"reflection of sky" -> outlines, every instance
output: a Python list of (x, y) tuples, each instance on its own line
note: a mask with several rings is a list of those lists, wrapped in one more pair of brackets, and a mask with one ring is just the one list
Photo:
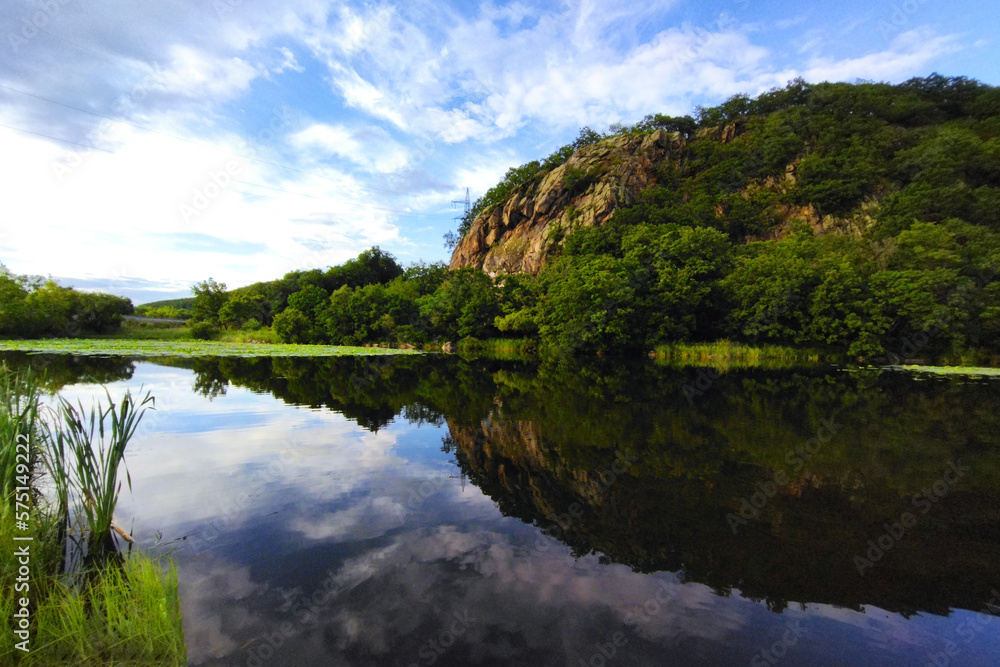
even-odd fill
[[(790, 623), (800, 622), (802, 634), (780, 662), (785, 665), (923, 664), (951, 650), (951, 664), (995, 665), (999, 621), (990, 617), (980, 631), (958, 635), (961, 622), (983, 617), (970, 612), (908, 618), (870, 608), (863, 613), (821, 605), (792, 605), (780, 615), (738, 595), (720, 596), (701, 584), (681, 584), (673, 573), (646, 575), (590, 557), (573, 559), (568, 548), (518, 520), (501, 516), (493, 501), (462, 479), (450, 455), (441, 451), (442, 429), (398, 419), (375, 435), (334, 412), (289, 406), (272, 397), (233, 387), (211, 401), (192, 392), (192, 372), (141, 362), (128, 386), (135, 390), (142, 384), (157, 397), (157, 410), (146, 418), (128, 454), (134, 494), (123, 493), (118, 517), (132, 528), (141, 548), (152, 549), (159, 531), (179, 564), (186, 641), (192, 665), (562, 665), (601, 664), (600, 650), (616, 652), (607, 665), (749, 664), (760, 651), (785, 637)], [(81, 385), (63, 391), (74, 400), (105, 396), (99, 386)], [(463, 630), (451, 646), (444, 648), (454, 627)], [(127, 383), (109, 386), (116, 397)], [(322, 601), (323, 582), (333, 594)]]

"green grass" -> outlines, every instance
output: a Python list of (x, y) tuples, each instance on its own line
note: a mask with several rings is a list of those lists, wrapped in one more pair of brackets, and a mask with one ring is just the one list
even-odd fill
[[(27, 653), (16, 649), (11, 616), (16, 609), (14, 591), (17, 562), (5, 563), (0, 570), (0, 584), (4, 592), (0, 599), (0, 665), (84, 667), (110, 665), (150, 665), (179, 666), (187, 664), (179, 604), (177, 571), (173, 565), (164, 566), (144, 554), (135, 553), (122, 563), (102, 568), (99, 573), (81, 586), (55, 576), (62, 556), (62, 549), (53, 549), (54, 541), (36, 533), (36, 541), (31, 542), (30, 590), (26, 593), (34, 605)], [(10, 545), (15, 534), (13, 514), (6, 507), (0, 510), (0, 540)]]
[[(144, 555), (132, 553), (128, 558), (101, 548), (121, 486), (117, 471), (146, 401), (133, 401), (130, 396), (104, 409), (99, 404), (88, 413), (73, 408), (63, 401), (51, 407), (40, 406), (40, 378), (13, 374), (3, 367), (0, 398), (0, 471), (30, 489), (0, 499), (0, 541), (12, 554), (13, 548), (28, 544), (28, 590), (15, 591), (22, 562), (10, 556), (0, 561), (0, 665), (64, 665), (68, 666), (129, 665), (185, 665), (186, 658), (179, 606), (177, 574), (172, 565), (165, 569)], [(17, 649), (13, 615), (20, 597), (30, 600), (29, 653)], [(17, 459), (16, 434), (23, 434), (31, 445), (28, 465)], [(43, 468), (48, 475), (48, 495), (40, 491)], [(72, 553), (87, 553), (85, 558), (66, 558)], [(28, 530), (14, 524), (27, 519)], [(32, 541), (15, 541), (14, 537), (31, 537)], [(82, 533), (91, 539), (79, 540)]]
[(54, 353), (59, 354), (152, 357), (174, 356), (181, 357), (216, 356), (235, 357), (309, 357), (360, 356), (394, 354), (416, 354), (420, 352), (387, 348), (311, 345), (240, 343), (217, 341), (179, 340), (130, 340), (116, 339), (68, 339), (0, 340), (0, 351), (23, 351), (33, 353)]
[(281, 344), (281, 340), (271, 327), (263, 327), (255, 331), (235, 330), (223, 330), (216, 339), (222, 342), (246, 344), (247, 343), (254, 343)]
[(88, 338), (107, 340), (193, 340), (190, 331), (190, 327), (182, 326), (150, 325), (127, 322), (122, 325), (121, 330), (113, 334), (97, 335)]
[(938, 375), (980, 376), (991, 377), (1000, 377), (1000, 368), (982, 367), (950, 366), (934, 366), (905, 365), (890, 367), (899, 370), (921, 373), (928, 373)]
[(678, 343), (657, 346), (650, 355), (659, 363), (676, 366), (706, 366), (723, 370), (755, 367), (776, 369), (800, 366), (817, 365), (823, 362), (822, 355), (817, 351), (770, 345), (752, 346), (723, 340), (711, 343)]
[(530, 338), (515, 339), (487, 339), (481, 340), (473, 338), (467, 338), (458, 341), (456, 348), (459, 353), (468, 356), (505, 360), (521, 360), (531, 358), (537, 353), (537, 342)]
[[(58, 420), (54, 427), (49, 428), (44, 439), (45, 463), (56, 490), (58, 511), (67, 513), (67, 523), (70, 528), (74, 527), (73, 517), (86, 519), (85, 533), (88, 541), (87, 553), (94, 554), (110, 535), (112, 522), (122, 484), (119, 480), (119, 467), (123, 465), (125, 450), (147, 408), (153, 408), (154, 400), (149, 393), (137, 401), (128, 390), (117, 405), (107, 393), (108, 405), (104, 408), (100, 403), (87, 412), (80, 403), (76, 407), (60, 396), (57, 410)], [(126, 468), (126, 478), (131, 492), (131, 478)]]

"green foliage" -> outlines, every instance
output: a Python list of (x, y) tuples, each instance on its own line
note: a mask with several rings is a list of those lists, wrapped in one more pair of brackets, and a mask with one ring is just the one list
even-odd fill
[(385, 284), (402, 275), (404, 271), (393, 256), (376, 246), (359, 254), (357, 258), (348, 261), (341, 265), (329, 268), (322, 276), (321, 285), (329, 294), (344, 285), (355, 288), (373, 284)]
[(44, 336), (73, 336), (86, 333), (97, 334), (107, 334), (119, 330), (124, 316), (132, 313), (134, 309), (129, 299), (101, 293), (86, 293), (63, 287), (50, 280), (43, 281), (25, 276), (15, 276), (0, 264), (0, 335), (30, 338)]
[(199, 322), (204, 322), (219, 326), (220, 311), (228, 299), (225, 283), (217, 283), (211, 276), (207, 281), (203, 281), (193, 286), (192, 290), (194, 294), (193, 319)]
[(646, 116), (642, 121), (631, 128), (626, 129), (627, 132), (640, 133), (649, 132), (661, 129), (671, 132), (675, 132), (688, 139), (693, 136), (697, 127), (697, 121), (690, 116), (676, 117), (668, 116), (661, 114), (652, 114)]
[(154, 310), (162, 308), (173, 308), (184, 312), (189, 311), (193, 308), (194, 302), (194, 297), (184, 297), (186, 298), (164, 300), (143, 304), (136, 307), (136, 315), (147, 315), (149, 310)]
[(218, 311), (218, 321), (224, 328), (237, 329), (243, 327), (246, 322), (253, 320), (259, 322), (266, 319), (267, 305), (265, 298), (262, 294), (246, 291), (233, 291)]
[[(176, 340), (60, 339), (42, 339), (26, 341), (0, 341), (0, 351), (13, 351), (101, 358), (106, 357), (178, 357), (243, 357), (250, 358), (273, 357), (321, 357), (408, 354), (408, 351), (373, 347), (357, 347), (298, 344), (282, 344), (277, 341), (249, 344), (245, 342)], [(241, 336), (240, 332), (226, 333), (226, 338)], [(129, 377), (132, 369), (119, 374)]]
[(291, 306), (274, 317), (273, 329), (282, 342), (298, 344), (314, 342), (313, 323), (303, 312)]
[(193, 316), (193, 310), (187, 309), (182, 309), (175, 306), (165, 306), (151, 307), (148, 305), (140, 305), (135, 308), (135, 314), (139, 316), (155, 318), (188, 319)]
[(479, 338), (488, 338), (496, 335), (495, 320), (501, 313), (499, 295), (492, 279), (482, 271), (469, 268), (463, 268), (453, 272), (434, 293), (420, 298), (418, 302), (421, 317), (426, 323), (430, 335), (444, 338), (473, 336)]
[(635, 291), (632, 282), (638, 267), (633, 263), (607, 255), (580, 257), (567, 256), (552, 264), (541, 277), (546, 294), (540, 302), (540, 337), (543, 343), (572, 353), (600, 351), (614, 353), (636, 349), (643, 341), (635, 308)]
[(571, 195), (575, 196), (587, 190), (589, 186), (598, 181), (604, 170), (598, 165), (594, 165), (587, 169), (583, 169), (573, 165), (568, 165), (563, 173), (562, 182)]
[(191, 337), (197, 340), (210, 340), (216, 337), (219, 332), (219, 328), (210, 322), (194, 322), (189, 328)]

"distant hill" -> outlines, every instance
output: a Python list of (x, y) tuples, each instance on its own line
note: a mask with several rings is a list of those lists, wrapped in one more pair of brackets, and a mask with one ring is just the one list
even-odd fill
[(184, 319), (192, 317), (194, 313), (195, 297), (188, 297), (186, 298), (163, 300), (140, 305), (135, 308), (135, 314), (139, 316)]
[(173, 307), (181, 309), (193, 309), (195, 302), (195, 297), (184, 298), (156, 301), (140, 305), (136, 308), (150, 308)]

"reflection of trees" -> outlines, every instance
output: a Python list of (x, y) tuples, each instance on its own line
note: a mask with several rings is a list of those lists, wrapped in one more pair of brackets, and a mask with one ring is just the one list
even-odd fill
[(46, 392), (54, 393), (68, 385), (80, 383), (104, 384), (131, 379), (135, 370), (135, 360), (121, 357), (78, 356), (51, 354), (30, 354), (22, 352), (0, 352), (0, 362), (12, 368), (23, 370), (30, 369), (39, 379), (41, 385)]
[[(417, 423), (448, 424), (443, 449), (454, 453), (464, 474), (497, 502), (503, 512), (552, 531), (577, 554), (593, 553), (642, 571), (671, 570), (723, 593), (736, 589), (779, 610), (789, 601), (825, 602), (856, 608), (867, 603), (907, 613), (923, 610), (943, 613), (950, 607), (979, 608), (1000, 576), (1000, 416), (991, 384), (949, 379), (914, 382), (902, 374), (871, 371), (746, 371), (724, 374), (691, 404), (683, 391), (698, 371), (645, 364), (546, 362), (540, 365), (436, 355), (424, 357), (352, 357), (317, 359), (178, 359), (159, 362), (193, 369), (196, 389), (215, 397), (230, 383), (298, 405), (330, 408), (375, 432), (400, 416)], [(912, 496), (939, 479), (950, 460), (959, 460), (972, 471), (862, 578), (852, 560), (912, 506)], [(135, 364), (126, 360), (54, 357), (45, 364), (53, 383), (130, 378)], [(790, 477), (736, 535), (727, 519), (778, 471)], [(841, 429), (797, 467), (789, 462), (831, 417)], [(622, 479), (604, 484), (599, 473), (610, 469), (619, 453), (636, 459)], [(561, 526), (553, 520), (576, 502), (584, 509), (579, 519)], [(4, 355), (20, 363), (40, 365), (39, 357)]]
[[(449, 419), (449, 435), (462, 470), (508, 514), (549, 529), (579, 554), (592, 552), (642, 571), (671, 570), (723, 593), (735, 588), (779, 611), (791, 600), (825, 602), (856, 608), (868, 603), (909, 614), (921, 610), (943, 613), (950, 607), (980, 608), (1000, 574), (1000, 519), (996, 514), (1000, 473), (995, 453), (1000, 445), (1000, 419), (990, 385), (945, 381), (916, 383), (892, 373), (742, 373), (720, 377), (700, 403), (688, 404), (682, 390), (687, 374), (645, 367), (605, 375), (602, 387), (619, 389), (599, 396), (572, 375), (545, 368), (533, 376), (498, 370), (496, 402), (477, 424)], [(974, 471), (912, 529), (862, 578), (853, 561), (904, 512), (914, 511), (912, 496), (939, 480), (949, 460), (960, 460)], [(754, 518), (734, 534), (727, 517), (771, 479), (777, 470), (790, 476)], [(831, 416), (841, 430), (797, 467), (788, 462)], [(624, 481), (604, 485), (598, 472), (609, 469), (620, 451), (636, 458)], [(580, 520), (560, 526), (555, 519), (576, 502), (585, 508)]]
[[(920, 610), (944, 613), (951, 607), (979, 608), (1000, 573), (1000, 527), (995, 513), (1000, 485), (1000, 419), (990, 385), (946, 380), (916, 383), (893, 372), (751, 371), (721, 375), (692, 405), (682, 389), (697, 373), (645, 364), (598, 363), (582, 367), (565, 360), (533, 365), (443, 356), (291, 360), (217, 360), (215, 368), (234, 384), (270, 393), (292, 403), (335, 409), (373, 431), (400, 415), (413, 421), (449, 424), (442, 448), (454, 452), (464, 474), (497, 502), (501, 511), (555, 533), (579, 555), (593, 553), (642, 571), (672, 570), (725, 594), (734, 589), (779, 611), (791, 600), (825, 602), (856, 608), (868, 603), (909, 614)], [(853, 560), (911, 505), (912, 495), (938, 479), (949, 460), (960, 459), (975, 471), (861, 578)], [(749, 523), (734, 533), (728, 520), (777, 470), (791, 477)], [(840, 430), (797, 468), (788, 462), (832, 417)], [(619, 452), (637, 459), (623, 479), (605, 485), (599, 473), (610, 468)], [(576, 502), (584, 508), (581, 519), (560, 527), (555, 519)]]

